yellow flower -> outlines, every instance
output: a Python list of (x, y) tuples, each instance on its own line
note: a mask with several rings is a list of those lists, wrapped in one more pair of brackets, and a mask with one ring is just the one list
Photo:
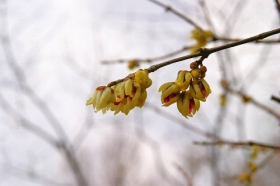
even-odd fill
[(192, 77), (191, 73), (185, 70), (180, 70), (178, 73), (177, 80), (176, 78), (175, 84), (182, 90), (186, 90), (189, 86), (192, 79)]
[(221, 94), (220, 97), (220, 105), (223, 107), (225, 107), (227, 102), (227, 96), (225, 94)]
[(87, 106), (92, 104), (94, 109), (95, 109), (95, 112), (97, 112), (102, 109), (103, 113), (107, 112), (106, 111), (106, 107), (111, 103), (115, 101), (115, 98), (113, 89), (109, 87), (105, 86), (100, 86), (98, 87), (97, 87), (91, 98), (88, 100), (87, 100), (86, 104)]
[(142, 93), (141, 91), (140, 98), (139, 96), (138, 102), (136, 106), (141, 108), (144, 104), (147, 97), (147, 92), (145, 88)]
[(199, 100), (193, 98), (190, 93), (189, 91), (182, 91), (179, 96), (178, 100), (177, 101), (177, 107), (179, 111), (183, 116), (187, 117), (187, 116), (191, 117), (198, 111), (200, 107), (200, 103)]
[(251, 175), (249, 173), (245, 172), (244, 172), (240, 174), (238, 178), (241, 183), (246, 183), (250, 184), (252, 182)]
[(196, 42), (197, 42), (195, 46), (191, 48), (191, 54), (193, 54), (199, 51), (197, 50), (205, 46), (209, 40), (213, 38), (213, 33), (209, 30), (204, 31), (198, 28), (195, 28), (192, 32), (191, 37), (189, 38), (196, 40)]
[(199, 79), (201, 80), (193, 81), (192, 82), (190, 88), (190, 93), (192, 97), (202, 101), (205, 102), (206, 100), (206, 99), (211, 92), (210, 86), (208, 84), (204, 79)]
[(168, 83), (164, 83), (159, 89), (159, 92), (162, 92), (161, 99), (161, 103), (162, 101), (163, 106), (168, 106), (174, 103), (178, 100), (180, 89), (175, 83), (176, 82), (166, 82)]
[(250, 172), (255, 172), (258, 168), (256, 164), (254, 162), (250, 161), (248, 163), (248, 167), (250, 170)]
[(148, 76), (148, 71), (146, 70), (140, 69), (138, 70), (134, 73), (135, 77), (134, 75), (134, 80), (136, 83), (140, 83), (138, 84), (143, 88), (147, 88), (151, 86), (152, 82), (152, 81)]
[(114, 115), (120, 112), (127, 114), (128, 114), (130, 110), (132, 110), (136, 105), (137, 107), (138, 103), (141, 93), (141, 88), (139, 84), (135, 82), (128, 78), (123, 82), (119, 83), (115, 86), (114, 87), (116, 99), (116, 101), (112, 103), (107, 107), (109, 107), (111, 111), (115, 111)]
[(201, 71), (198, 69), (193, 69), (191, 72), (192, 77), (196, 79), (202, 78), (201, 77)]
[(254, 99), (252, 97), (244, 95), (242, 95), (241, 98), (243, 103), (245, 103), (245, 104), (250, 102)]
[(253, 159), (257, 158), (259, 150), (259, 146), (258, 145), (254, 145), (251, 147), (250, 158)]
[(133, 108), (138, 107), (142, 107), (144, 104), (147, 97), (147, 93), (146, 88), (151, 87), (152, 81), (148, 76), (148, 71), (140, 69), (134, 73), (130, 74), (122, 82), (115, 84), (112, 88), (105, 86), (101, 86), (96, 88), (96, 90), (91, 98), (87, 101), (86, 105), (92, 104), (96, 112), (102, 109), (103, 113), (104, 113), (108, 110), (114, 111), (114, 114), (121, 112), (127, 115)]
[(132, 61), (131, 59), (128, 63), (128, 68), (131, 69), (132, 69), (139, 66), (139, 64), (138, 60), (134, 59)]
[(121, 82), (119, 83), (114, 86), (113, 85), (114, 92), (116, 99), (116, 101), (121, 101), (125, 96), (125, 82)]

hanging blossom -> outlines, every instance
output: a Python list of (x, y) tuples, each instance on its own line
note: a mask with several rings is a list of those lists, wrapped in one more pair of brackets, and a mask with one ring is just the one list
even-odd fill
[(180, 113), (185, 117), (191, 117), (199, 110), (200, 106), (200, 101), (205, 102), (207, 97), (212, 92), (209, 85), (204, 78), (205, 78), (207, 69), (205, 66), (200, 65), (200, 69), (195, 61), (190, 64), (191, 71), (183, 70), (179, 70), (177, 78), (174, 82), (169, 82), (165, 83), (159, 88), (159, 92), (161, 92), (161, 98), (162, 106), (169, 106), (173, 104), (173, 103), (177, 103), (177, 107)]
[(190, 49), (190, 53), (193, 54), (197, 52), (198, 52), (198, 50), (206, 45), (207, 43), (208, 42), (213, 39), (213, 33), (209, 30), (207, 30), (205, 31), (198, 28), (195, 28), (192, 32), (190, 38), (196, 40), (196, 45), (194, 46)]
[(144, 104), (147, 97), (147, 93), (146, 89), (151, 86), (152, 80), (148, 76), (148, 71), (140, 69), (132, 74), (131, 74), (121, 82), (111, 87), (103, 86), (97, 87), (91, 98), (86, 102), (86, 105), (92, 105), (96, 113), (100, 110), (104, 113), (109, 110), (114, 111), (114, 114), (121, 112), (127, 115), (133, 108), (137, 107), (141, 108)]

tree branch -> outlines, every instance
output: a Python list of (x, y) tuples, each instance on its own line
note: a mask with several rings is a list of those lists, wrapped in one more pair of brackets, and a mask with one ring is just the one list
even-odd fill
[(127, 59), (109, 60), (104, 60), (100, 63), (105, 64), (122, 63), (128, 62), (134, 60), (140, 63), (143, 62), (150, 63), (158, 60), (162, 60), (176, 55), (180, 53), (190, 49), (193, 46), (185, 46), (175, 51), (159, 56), (151, 58), (145, 58), (147, 59), (143, 58)]
[(271, 100), (273, 100), (279, 103), (280, 103), (280, 98), (273, 95), (271, 96)]
[(248, 146), (252, 147), (250, 146), (256, 146), (254, 145), (261, 147), (267, 148), (275, 150), (280, 150), (280, 146), (276, 146), (262, 143), (252, 141), (244, 142), (239, 142), (227, 141), (223, 141), (207, 142), (202, 142), (194, 141), (193, 143), (196, 145), (209, 146), (224, 145), (228, 145), (236, 147), (237, 146), (243, 146), (248, 147)]
[(201, 30), (203, 30), (202, 27), (201, 27), (196, 23), (185, 15), (176, 10), (170, 6), (167, 5), (157, 0), (148, 0), (155, 4), (162, 7), (167, 11), (170, 11), (171, 12), (180, 18), (184, 20), (195, 27)]
[[(221, 85), (223, 86), (223, 87), (231, 93), (241, 96), (243, 98), (248, 100), (248, 103), (252, 103), (253, 104), (259, 108), (260, 108), (272, 115), (279, 119), (280, 119), (280, 114), (279, 114), (272, 109), (261, 103), (260, 103), (254, 99), (253, 99), (249, 96), (242, 92), (238, 91), (237, 91), (233, 89), (228, 85), (226, 83)], [(246, 100), (245, 101), (246, 103)]]
[[(256, 35), (245, 39), (229, 43), (215, 47), (211, 48), (207, 48), (201, 49), (198, 53), (186, 55), (187, 56), (183, 56), (166, 61), (155, 65), (153, 65), (146, 69), (149, 73), (153, 72), (165, 66), (167, 66), (171, 64), (179, 62), (184, 60), (189, 59), (196, 57), (202, 57), (198, 60), (201, 61), (201, 62), (211, 54), (216, 52), (231, 48), (251, 42), (261, 40), (272, 35), (274, 35), (280, 33), (280, 28), (278, 28), (273, 30)], [(108, 83), (110, 84), (106, 85), (109, 86), (109, 87), (115, 85), (120, 82), (122, 82), (125, 78)]]
[(59, 142), (55, 140), (56, 139), (40, 128), (38, 127), (27, 119), (14, 110), (11, 106), (4, 98), (0, 92), (0, 105), (2, 108), (2, 110), (6, 112), (6, 114), (10, 115), (12, 119), (16, 120), (18, 117), (20, 120), (21, 125), (29, 131), (36, 135), (40, 138), (47, 142), (47, 143), (52, 145), (52, 146), (60, 148), (61, 147)]
[[(57, 134), (60, 139), (58, 145), (63, 151), (71, 167), (77, 182), (81, 186), (89, 186), (81, 170), (79, 163), (74, 154), (69, 140), (67, 135), (64, 130), (61, 124), (49, 108), (45, 101), (38, 96), (27, 83), (26, 77), (24, 72), (18, 64), (13, 52), (12, 45), (7, 31), (7, 9), (6, 7), (0, 10), (2, 22), (6, 23), (2, 25), (1, 29), (2, 33), (0, 37), (0, 41), (4, 51), (3, 51), (8, 65), (12, 71), (18, 82), (20, 86), (27, 94), (30, 99), (38, 108), (43, 114), (49, 122), (52, 127)], [(22, 121), (26, 124), (26, 128), (34, 133), (39, 137), (52, 144), (54, 143), (44, 130), (36, 126), (31, 125), (25, 118), (21, 117)], [(2, 104), (5, 103), (2, 98)]]

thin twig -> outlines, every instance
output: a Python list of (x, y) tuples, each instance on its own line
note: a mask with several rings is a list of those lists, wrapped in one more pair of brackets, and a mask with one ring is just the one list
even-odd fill
[(176, 163), (173, 163), (173, 164), (178, 171), (182, 174), (189, 186), (192, 186), (192, 183), (190, 177), (187, 173), (181, 166)]
[(202, 27), (201, 27), (196, 23), (185, 15), (176, 10), (172, 7), (165, 4), (157, 0), (148, 0), (162, 7), (167, 11), (169, 11), (173, 13), (174, 14), (187, 22), (197, 28), (201, 30), (203, 30)]
[[(18, 64), (12, 48), (11, 40), (10, 39), (7, 28), (7, 8), (3, 8), (0, 13), (2, 14), (1, 18), (4, 23), (1, 28), (2, 33), (0, 39), (1, 44), (3, 47), (3, 52), (6, 59), (7, 63), (12, 71), (18, 82), (20, 86), (25, 92), (30, 99), (38, 108), (43, 114), (49, 122), (60, 139), (59, 142), (59, 147), (63, 152), (71, 167), (77, 182), (81, 186), (89, 186), (81, 170), (80, 166), (71, 146), (68, 137), (61, 124), (49, 108), (45, 101), (38, 96), (28, 84), (26, 79), (27, 79), (23, 70)], [(33, 127), (33, 125), (26, 125), (26, 128), (36, 134), (41, 138), (45, 140), (51, 144), (55, 143), (50, 140), (46, 140), (47, 133), (42, 129), (38, 127)], [(42, 136), (37, 134), (41, 131)], [(24, 118), (20, 118), (25, 122)]]
[(193, 143), (196, 145), (210, 146), (223, 145), (237, 146), (243, 146), (247, 147), (256, 146), (254, 145), (261, 147), (267, 148), (275, 150), (280, 150), (280, 146), (276, 146), (262, 143), (258, 142), (251, 141), (245, 142), (239, 142), (227, 141), (223, 141), (207, 142), (202, 142), (194, 141)]
[(279, 103), (280, 103), (280, 97), (277, 97), (273, 95), (271, 97), (272, 101), (273, 100)]
[(189, 123), (184, 120), (183, 120), (172, 114), (161, 109), (160, 109), (152, 104), (146, 103), (145, 106), (150, 108), (155, 112), (159, 114), (161, 116), (172, 121), (173, 121), (174, 124), (177, 124), (198, 135), (200, 135), (210, 139), (217, 140), (221, 140), (221, 138), (215, 134), (208, 132), (199, 128), (194, 125), (189, 124)]
[(249, 99), (248, 102), (249, 103), (251, 103), (272, 115), (279, 119), (280, 119), (280, 114), (279, 114), (272, 109), (261, 103), (252, 98), (244, 93), (240, 91), (237, 91), (231, 88), (229, 85), (223, 84), (223, 87), (231, 93), (241, 96), (242, 98)]
[(43, 175), (39, 174), (34, 170), (28, 170), (24, 169), (21, 167), (17, 167), (6, 162), (0, 166), (2, 167), (2, 168), (6, 175), (7, 174), (15, 175), (19, 176), (16, 178), (22, 178), (20, 179), (29, 178), (35, 181), (43, 185), (54, 186), (70, 186), (73, 184), (67, 183), (61, 183), (56, 180), (54, 180)]
[(28, 130), (29, 131), (36, 135), (40, 138), (45, 141), (52, 146), (60, 148), (60, 143), (52, 136), (48, 133), (43, 130), (39, 127), (34, 124), (23, 116), (14, 110), (11, 106), (5, 99), (0, 92), (0, 106), (1, 106), (3, 111), (5, 111), (9, 116), (10, 114), (11, 118), (17, 121), (17, 119), (19, 119), (22, 126)]
[[(149, 58), (138, 58), (124, 59), (108, 60), (104, 60), (100, 63), (105, 64), (111, 64), (122, 63), (126, 63), (130, 61), (134, 60), (139, 63), (149, 63), (160, 60), (164, 60), (165, 59), (176, 55), (188, 50), (193, 47), (191, 46), (185, 46), (180, 49), (177, 50), (160, 56)], [(234, 38), (222, 37), (215, 35), (212, 41), (209, 42), (213, 42), (222, 41), (230, 42), (234, 42), (244, 40), (240, 38)], [(271, 39), (269, 40), (265, 40), (255, 41), (255, 43), (264, 44), (280, 44), (280, 39)]]
[[(251, 42), (261, 40), (272, 35), (274, 35), (280, 33), (280, 28), (273, 30), (256, 35), (245, 39), (229, 43), (215, 47), (211, 48), (207, 48), (201, 49), (198, 53), (186, 55), (187, 56), (183, 56), (166, 61), (155, 65), (153, 65), (146, 69), (149, 73), (153, 72), (161, 68), (171, 64), (179, 62), (184, 60), (193, 58), (201, 56), (199, 57), (202, 57), (198, 60), (201, 62), (211, 54), (213, 53), (227, 49), (241, 45)], [(126, 78), (124, 78), (109, 83), (107, 86), (111, 87), (111, 86), (115, 85), (120, 82), (121, 82)]]
[(275, 0), (276, 7), (280, 15), (280, 4), (279, 0)]
[(139, 63), (146, 62), (144, 63), (149, 63), (160, 60), (163, 60), (167, 58), (172, 57), (185, 51), (190, 49), (193, 46), (185, 46), (175, 51), (159, 56), (151, 58), (144, 58), (126, 59), (109, 60), (104, 60), (100, 63), (105, 64), (109, 64), (120, 63), (124, 63), (134, 60), (138, 62)]
[(47, 119), (54, 130), (62, 140), (68, 141), (68, 138), (60, 123), (56, 117), (51, 111), (47, 105), (32, 89), (27, 83), (25, 74), (21, 68), (17, 63), (15, 56), (12, 49), (11, 44), (10, 38), (6, 35), (1, 37), (1, 43), (4, 51), (4, 55), (6, 59), (8, 64), (16, 78), (20, 86), (28, 96), (33, 103), (41, 110), (46, 119)]
[[(274, 152), (276, 151), (272, 152), (258, 164), (257, 163), (257, 167), (256, 165), (257, 169), (255, 173), (254, 171), (254, 174), (257, 172), (264, 169), (261, 169), (266, 166), (275, 156), (276, 155), (278, 155)], [(228, 183), (229, 181), (236, 180), (237, 177), (238, 179), (239, 175), (240, 174), (237, 174), (227, 177), (222, 178), (224, 182)], [(251, 174), (253, 173), (248, 173)]]

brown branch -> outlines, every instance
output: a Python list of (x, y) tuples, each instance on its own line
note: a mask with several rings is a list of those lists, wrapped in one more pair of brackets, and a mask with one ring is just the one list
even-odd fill
[(275, 150), (280, 150), (280, 146), (276, 146), (262, 143), (252, 141), (244, 142), (239, 142), (227, 141), (223, 141), (207, 142), (201, 142), (196, 141), (192, 142), (196, 145), (209, 146), (225, 145), (229, 145), (234, 147), (239, 146), (246, 147), (250, 147), (255, 145), (260, 147), (267, 148)]
[(100, 63), (105, 64), (109, 64), (120, 63), (124, 63), (134, 60), (140, 63), (142, 62), (149, 63), (160, 60), (163, 60), (170, 57), (174, 56), (183, 52), (190, 49), (193, 46), (185, 46), (175, 51), (159, 56), (151, 58), (145, 58), (147, 59), (143, 58), (127, 59), (109, 60), (104, 60)]
[(233, 89), (227, 84), (226, 83), (221, 85), (223, 86), (223, 87), (231, 93), (236, 95), (240, 96), (245, 99), (245, 102), (251, 103), (259, 108), (260, 108), (272, 115), (279, 119), (280, 119), (280, 114), (279, 114), (272, 109), (261, 103), (252, 98), (244, 93), (240, 91), (237, 91)]
[(172, 7), (161, 2), (157, 0), (148, 0), (155, 4), (162, 7), (167, 11), (170, 11), (171, 12), (180, 18), (192, 25), (197, 28), (201, 30), (203, 30), (199, 25), (185, 15), (176, 10)]
[(280, 13), (280, 2), (277, 0), (275, 0), (276, 7), (279, 13)]
[[(213, 41), (223, 41), (234, 42), (244, 40), (240, 38), (231, 38), (220, 36), (216, 36), (215, 34)], [(256, 40), (255, 43), (266, 44), (278, 44), (280, 43), (280, 39), (267, 39), (265, 40)]]
[(173, 163), (174, 167), (182, 174), (189, 186), (192, 186), (191, 178), (190, 177), (187, 173), (181, 166), (176, 163)]
[[(138, 58), (124, 59), (108, 60), (104, 60), (100, 63), (105, 64), (109, 64), (122, 63), (126, 63), (133, 60), (137, 61), (139, 63), (149, 63), (160, 60), (164, 60), (165, 59), (173, 56), (190, 49), (193, 46), (184, 46), (182, 48), (172, 52), (159, 56), (151, 58)], [(245, 39), (237, 38), (231, 38), (219, 36), (214, 35), (213, 40), (210, 42), (222, 41), (231, 42), (235, 42), (240, 41)], [(280, 44), (280, 39), (268, 39), (264, 40), (256, 40), (255, 43), (262, 44)]]
[[(245, 39), (229, 43), (216, 47), (211, 48), (207, 48), (201, 49), (198, 53), (186, 55), (187, 56), (183, 56), (166, 61), (155, 65), (153, 65), (146, 69), (149, 73), (153, 72), (165, 66), (182, 61), (188, 59), (190, 59), (196, 57), (201, 57), (199, 61), (201, 62), (211, 54), (213, 53), (227, 49), (241, 45), (251, 42), (261, 40), (272, 35), (274, 35), (280, 33), (280, 28), (273, 30), (256, 35)], [(107, 86), (112, 86), (118, 83), (123, 81), (126, 78), (124, 78), (109, 83)]]
[(273, 100), (279, 103), (280, 103), (280, 98), (273, 95), (271, 96), (271, 100)]

